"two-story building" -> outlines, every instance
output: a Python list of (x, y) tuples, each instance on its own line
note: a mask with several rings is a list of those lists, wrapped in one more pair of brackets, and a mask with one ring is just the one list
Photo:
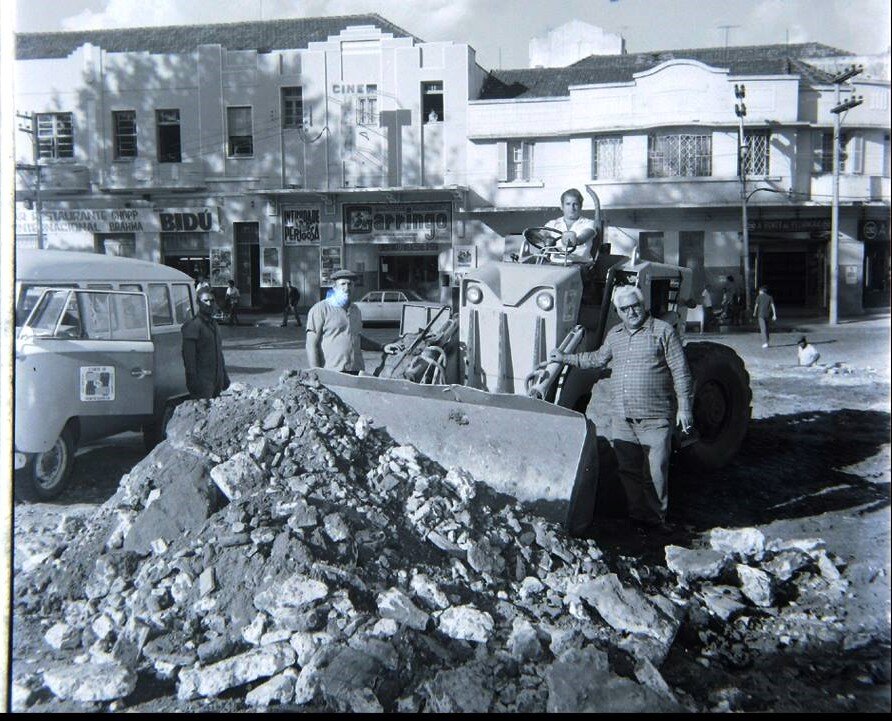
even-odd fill
[[(16, 111), (32, 121), (17, 143), (17, 243), (124, 254), (165, 262), (222, 287), (233, 278), (249, 306), (278, 305), (286, 278), (299, 286), (306, 304), (321, 296), (334, 269), (347, 266), (361, 273), (361, 290), (405, 286), (445, 300), (464, 270), (505, 255), (505, 236), (557, 217), (560, 193), (571, 186), (599, 194), (613, 251), (629, 253), (636, 244), (644, 257), (690, 266), (716, 297), (729, 274), (743, 284), (742, 201), (746, 201), (752, 283), (766, 283), (781, 307), (817, 313), (828, 306), (832, 177), (832, 128), (836, 91), (831, 75), (807, 61), (818, 57), (826, 66), (851, 54), (818, 44), (717, 48), (587, 57), (566, 67), (485, 71), (476, 64), (474, 49), (460, 42), (424, 42), (377, 15), (207, 25), (18, 35), (15, 79)], [(865, 102), (844, 114), (840, 191), (840, 311), (846, 315), (889, 302), (889, 82), (857, 77), (841, 93), (842, 99), (862, 94)], [(735, 104), (746, 104), (742, 143)]]
[[(636, 244), (645, 258), (692, 267), (700, 287), (707, 283), (716, 296), (730, 274), (741, 284), (743, 269), (739, 120), (734, 105), (744, 102), (744, 166), (753, 285), (766, 283), (780, 306), (805, 311), (822, 311), (828, 304), (832, 178), (832, 108), (837, 103), (832, 77), (801, 58), (848, 54), (816, 43), (799, 45), (717, 48), (587, 57), (567, 67), (493, 71), (468, 110), (468, 185), (471, 189), (470, 228), (480, 244), (498, 249), (504, 236), (559, 216), (559, 196), (569, 186), (582, 190), (590, 213), (587, 188), (597, 192), (608, 224), (607, 239), (615, 251), (629, 253)], [(889, 303), (889, 223), (890, 179), (889, 82), (856, 78), (841, 93), (841, 99), (863, 94), (864, 102), (843, 116), (840, 188), (840, 312), (857, 314), (866, 306)], [(745, 98), (735, 97), (735, 87), (744, 86)]]
[(360, 288), (412, 287), (435, 299), (448, 292), (453, 242), (462, 241), (463, 225), (455, 212), (466, 204), (464, 181), (467, 99), (478, 95), (485, 75), (467, 44), (422, 41), (377, 15), (207, 25), (18, 35), (15, 79), (16, 111), (30, 118), (31, 137), (19, 132), (17, 147), (17, 244), (128, 255), (162, 262), (210, 279), (215, 288), (235, 279), (246, 305), (281, 305), (283, 282), (290, 278), (308, 304), (319, 298), (333, 270), (347, 266), (361, 273)]

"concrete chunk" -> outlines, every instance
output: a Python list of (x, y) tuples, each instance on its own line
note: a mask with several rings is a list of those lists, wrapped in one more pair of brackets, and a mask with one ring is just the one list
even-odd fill
[(112, 663), (102, 664), (84, 664), (58, 666), (44, 671), (44, 683), (56, 697), (62, 700), (86, 703), (109, 701), (125, 697), (135, 689), (137, 677), (133, 671), (121, 665)]
[(460, 606), (454, 606), (443, 611), (439, 616), (439, 631), (452, 638), (480, 643), (484, 643), (488, 640), (494, 629), (494, 622), (489, 613), (479, 610), (471, 604)]
[(295, 663), (295, 654), (290, 645), (284, 643), (276, 645), (265, 646), (228, 658), (206, 667), (194, 669), (185, 669), (180, 672), (178, 683), (178, 698), (183, 701), (200, 697), (215, 697), (224, 691), (265, 677), (269, 677), (281, 672)]
[(709, 539), (711, 548), (717, 551), (728, 554), (736, 554), (742, 557), (759, 557), (765, 549), (765, 538), (761, 531), (756, 528), (749, 527), (736, 529), (716, 528), (710, 530)]
[(744, 564), (737, 564), (736, 568), (741, 584), (741, 590), (744, 595), (757, 606), (764, 607), (771, 607), (774, 602), (774, 590), (770, 575), (760, 569), (751, 567)]
[(689, 549), (672, 545), (665, 547), (666, 566), (678, 576), (679, 580), (685, 585), (692, 581), (717, 578), (721, 574), (726, 562), (724, 553), (711, 549)]
[(420, 609), (403, 593), (398, 589), (393, 587), (377, 595), (377, 603), (379, 614), (384, 618), (388, 618), (420, 631), (426, 630), (430, 615)]

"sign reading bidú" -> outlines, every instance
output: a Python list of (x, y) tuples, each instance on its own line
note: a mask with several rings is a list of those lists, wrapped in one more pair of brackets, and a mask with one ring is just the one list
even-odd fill
[[(57, 235), (92, 233), (188, 232), (219, 232), (216, 208), (76, 208), (54, 209), (44, 208), (41, 214), (42, 232), (47, 235)], [(36, 210), (19, 205), (16, 210), (16, 235), (36, 235), (38, 231)]]

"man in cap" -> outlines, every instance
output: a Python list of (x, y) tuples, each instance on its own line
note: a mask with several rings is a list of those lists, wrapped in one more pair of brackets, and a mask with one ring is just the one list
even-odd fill
[(214, 317), (214, 296), (210, 287), (203, 287), (197, 294), (199, 313), (182, 325), (182, 353), (188, 390), (192, 399), (211, 398), (219, 396), (221, 392), (229, 387), (230, 382), (224, 362), (220, 332)]
[(320, 367), (355, 374), (366, 370), (362, 353), (364, 340), (369, 350), (381, 350), (381, 345), (364, 338), (361, 333), (362, 321), (360, 311), (351, 301), (357, 274), (343, 268), (330, 275), (333, 282), (332, 290), (325, 299), (316, 303), (308, 312), (306, 328), (306, 347), (309, 366), (313, 368)]

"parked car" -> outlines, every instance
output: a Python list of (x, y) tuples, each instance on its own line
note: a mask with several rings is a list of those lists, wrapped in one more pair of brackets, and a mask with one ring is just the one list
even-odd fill
[(431, 308), (440, 308), (443, 304), (429, 301), (424, 298), (414, 291), (405, 289), (389, 289), (367, 292), (363, 298), (355, 303), (361, 313), (363, 324), (388, 324), (399, 325), (402, 317), (402, 311), (404, 304), (418, 305)]

